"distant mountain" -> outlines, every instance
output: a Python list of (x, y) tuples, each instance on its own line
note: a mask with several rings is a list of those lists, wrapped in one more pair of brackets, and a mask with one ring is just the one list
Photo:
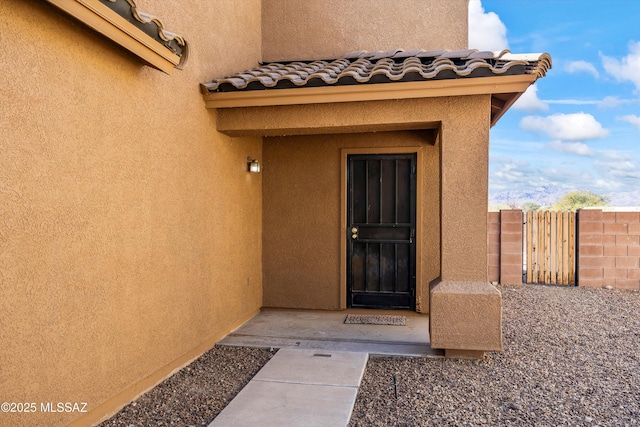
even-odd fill
[[(551, 184), (542, 186), (529, 190), (518, 190), (498, 192), (489, 195), (489, 206), (508, 205), (513, 205), (520, 206), (526, 202), (534, 202), (543, 207), (552, 205), (560, 199), (567, 193), (576, 189), (562, 188), (556, 185)], [(629, 192), (625, 192), (609, 193), (610, 201), (609, 206), (632, 207), (640, 206), (640, 190), (636, 190)]]
[(504, 205), (510, 205), (514, 204), (520, 206), (526, 202), (533, 202), (538, 204), (541, 206), (550, 206), (560, 199), (565, 194), (570, 191), (565, 188), (560, 188), (559, 186), (550, 184), (550, 185), (541, 186), (530, 190), (517, 190), (498, 192), (489, 195), (489, 206)]

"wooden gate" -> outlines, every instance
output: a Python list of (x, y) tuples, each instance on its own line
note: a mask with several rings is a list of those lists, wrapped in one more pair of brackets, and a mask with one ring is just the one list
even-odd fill
[(528, 211), (526, 215), (525, 229), (526, 263), (526, 283), (532, 283), (571, 285), (575, 283), (575, 212)]

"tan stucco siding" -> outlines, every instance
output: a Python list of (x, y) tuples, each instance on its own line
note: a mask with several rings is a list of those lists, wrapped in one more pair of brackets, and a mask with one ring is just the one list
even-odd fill
[[(423, 276), (418, 285), (424, 287), (439, 276), (446, 280), (486, 280), (487, 262), (486, 229), (490, 95), (464, 96), (464, 97), (344, 104), (321, 104), (302, 108), (293, 106), (271, 107), (269, 114), (258, 108), (246, 108), (244, 117), (251, 125), (249, 132), (314, 132), (321, 132), (338, 127), (382, 130), (407, 123), (442, 124), (436, 146), (425, 145), (423, 171), (425, 179), (423, 198), (424, 243), (420, 254)], [(266, 138), (263, 149), (265, 163), (263, 196), (264, 216), (264, 305), (269, 306), (339, 309), (340, 294), (339, 247), (343, 232), (340, 227), (340, 149), (347, 148), (413, 145), (418, 134), (407, 132), (379, 132), (371, 134), (344, 134)], [(219, 122), (225, 129), (233, 130), (236, 116), (219, 111)], [(274, 109), (281, 112), (278, 123), (270, 119)], [(420, 305), (427, 305), (424, 295)]]
[(374, 2), (367, 0), (328, 0), (319, 2), (311, 0), (263, 0), (263, 60), (274, 61), (305, 59), (329, 59), (338, 57), (346, 52), (359, 50), (422, 49), (429, 50), (446, 49), (451, 50), (466, 49), (468, 45), (467, 14), (468, 0), (443, 1), (437, 0), (381, 0)]
[(370, 149), (371, 153), (384, 152), (385, 148), (408, 147), (407, 153), (418, 147), (422, 150), (422, 193), (425, 208), (420, 223), (423, 252), (420, 258), (422, 275), (417, 284), (423, 288), (423, 310), (428, 311), (428, 283), (439, 276), (439, 147), (433, 145), (421, 135), (413, 132), (380, 132), (371, 133), (265, 138), (263, 153), (265, 165), (263, 180), (264, 233), (263, 237), (264, 305), (275, 307), (339, 309), (342, 294), (340, 271), (341, 257), (340, 248), (341, 240), (347, 236), (341, 227), (342, 168), (341, 159), (343, 149)]
[[(145, 1), (144, 10), (161, 16), (167, 27), (186, 37), (192, 50), (186, 68), (168, 75), (139, 63), (136, 57), (44, 2), (14, 0), (0, 2), (0, 38), (4, 47), (0, 63), (0, 316), (0, 402), (88, 402), (87, 409), (94, 412), (83, 423), (122, 404), (213, 344), (214, 340), (258, 310), (262, 304), (261, 229), (261, 176), (246, 173), (246, 156), (261, 157), (261, 138), (230, 138), (215, 132), (215, 115), (204, 107), (197, 83), (213, 77), (255, 65), (260, 57), (260, 1)], [(65, 425), (83, 414), (2, 414), (1, 425)]]

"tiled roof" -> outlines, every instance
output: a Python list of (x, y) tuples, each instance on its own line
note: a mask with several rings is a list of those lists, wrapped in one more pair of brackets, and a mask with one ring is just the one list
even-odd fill
[(157, 17), (139, 10), (135, 0), (100, 0), (100, 2), (118, 14), (177, 55), (181, 57), (181, 63), (184, 63), (187, 53), (187, 43), (183, 37), (165, 29), (164, 25)]
[(512, 54), (507, 50), (496, 52), (471, 50), (453, 51), (412, 51), (394, 50), (375, 52), (367, 51), (351, 52), (338, 59), (330, 60), (283, 62), (262, 64), (258, 67), (201, 85), (203, 93), (242, 91), (304, 87), (330, 86), (453, 79), (531, 74), (542, 77), (551, 66), (551, 57), (547, 54)]

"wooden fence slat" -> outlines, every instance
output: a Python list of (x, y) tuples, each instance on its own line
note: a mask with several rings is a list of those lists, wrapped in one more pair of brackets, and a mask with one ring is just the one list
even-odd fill
[(527, 232), (525, 239), (525, 252), (527, 256), (526, 259), (527, 266), (527, 270), (526, 277), (532, 277), (533, 273), (533, 265), (532, 246), (531, 237), (533, 236), (532, 232), (533, 232), (531, 225), (531, 219), (533, 216), (533, 212), (529, 210), (526, 214), (525, 225)]
[(550, 225), (550, 212), (548, 211), (543, 214), (544, 252), (544, 258), (543, 283), (549, 283), (550, 276), (549, 274), (550, 266), (549, 247), (550, 235), (549, 231)]
[(556, 280), (556, 284), (562, 284), (562, 271), (563, 267), (562, 258), (562, 212), (556, 212), (556, 230), (555, 243), (554, 248), (555, 252), (554, 256), (556, 260), (556, 267), (555, 272)]
[(549, 264), (547, 268), (548, 279), (547, 283), (552, 284), (556, 284), (552, 274), (556, 267), (554, 260), (553, 254), (554, 250), (555, 238), (556, 212), (550, 211), (549, 214), (549, 223), (546, 225), (549, 227), (548, 232), (549, 239), (548, 246), (548, 250)]
[(533, 271), (532, 276), (533, 281), (538, 279), (537, 273), (539, 269), (538, 264), (538, 258), (539, 246), (537, 241), (535, 237), (538, 235), (537, 230), (537, 212), (532, 212), (532, 218), (531, 228), (532, 238), (531, 242), (533, 246), (532, 251), (532, 267)]
[(558, 260), (557, 277), (557, 284), (564, 284), (563, 276), (565, 267), (563, 256), (564, 240), (564, 234), (563, 236), (564, 228), (564, 212), (558, 212), (557, 240), (556, 255)]
[(544, 283), (550, 283), (550, 272), (551, 268), (550, 250), (550, 243), (551, 235), (550, 231), (551, 227), (550, 225), (551, 221), (551, 211), (545, 211), (544, 220), (544, 233), (545, 241), (544, 250), (545, 262), (544, 279)]
[(568, 245), (569, 249), (569, 261), (568, 265), (570, 266), (569, 277), (569, 283), (571, 284), (575, 283), (575, 235), (576, 231), (575, 222), (575, 214), (570, 212), (569, 219), (569, 241)]
[(556, 253), (558, 267), (556, 271), (557, 275), (557, 284), (563, 284), (563, 273), (565, 267), (563, 261), (563, 226), (564, 212), (558, 212), (557, 215), (558, 220), (557, 227)]
[(544, 220), (544, 212), (540, 212), (538, 216), (538, 253), (538, 262), (539, 268), (537, 281), (540, 283), (544, 283), (544, 271), (546, 267), (545, 265), (544, 250), (545, 235)]
[(551, 216), (550, 238), (550, 254), (551, 262), (549, 271), (550, 277), (550, 284), (557, 284), (557, 271), (558, 267), (557, 256), (557, 247), (558, 235), (557, 231), (558, 219), (558, 212), (554, 211), (550, 212)]
[(544, 278), (543, 274), (544, 268), (544, 230), (543, 223), (544, 215), (538, 211), (536, 224), (537, 228), (537, 266), (536, 283), (544, 282)]
[(562, 263), (563, 267), (562, 274), (562, 284), (566, 285), (570, 283), (568, 283), (568, 273), (569, 269), (568, 260), (568, 232), (569, 228), (568, 219), (568, 212), (563, 212), (562, 217), (563, 215), (562, 252)]

